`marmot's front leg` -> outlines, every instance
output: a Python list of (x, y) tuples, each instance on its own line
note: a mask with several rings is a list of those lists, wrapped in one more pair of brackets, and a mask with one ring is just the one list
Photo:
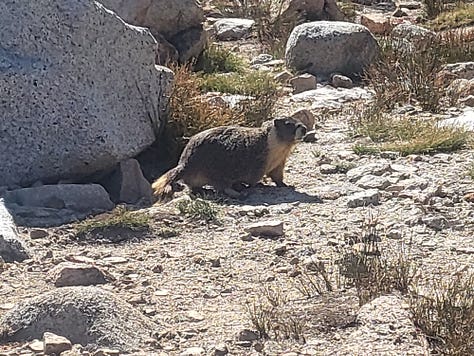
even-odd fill
[(283, 162), (271, 171), (267, 175), (275, 182), (278, 187), (288, 187), (286, 186), (288, 185), (283, 182), (284, 172), (285, 161), (283, 161)]

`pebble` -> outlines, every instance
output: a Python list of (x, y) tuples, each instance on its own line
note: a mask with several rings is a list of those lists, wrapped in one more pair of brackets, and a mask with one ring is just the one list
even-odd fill
[(390, 164), (386, 163), (372, 163), (364, 165), (349, 170), (346, 175), (350, 182), (355, 182), (364, 176), (368, 175), (372, 175), (379, 176), (383, 174), (391, 171)]
[(224, 356), (228, 354), (229, 352), (228, 348), (226, 344), (220, 343), (222, 344), (218, 344), (214, 347), (212, 355), (215, 356)]
[(321, 175), (322, 174), (333, 174), (338, 173), (338, 169), (335, 165), (329, 164), (323, 164), (319, 167)]
[(121, 264), (129, 262), (127, 261), (129, 260), (123, 257), (115, 256), (110, 256), (112, 257), (107, 257), (102, 259), (102, 262), (109, 264)]
[(194, 310), (190, 310), (186, 315), (188, 321), (195, 322), (199, 322), (204, 320), (205, 319), (204, 315)]
[(49, 235), (48, 231), (41, 229), (32, 229), (29, 234), (31, 239), (39, 239), (47, 237)]
[(48, 273), (49, 279), (52, 280), (56, 287), (73, 286), (84, 286), (102, 284), (107, 283), (107, 278), (103, 271), (95, 266), (86, 264), (80, 264), (68, 262), (63, 262), (52, 268)]
[(254, 341), (259, 339), (259, 335), (256, 332), (249, 329), (244, 329), (237, 333), (237, 340), (240, 341)]
[(201, 347), (192, 347), (188, 348), (179, 354), (181, 355), (179, 356), (196, 356), (205, 355), (205, 350)]

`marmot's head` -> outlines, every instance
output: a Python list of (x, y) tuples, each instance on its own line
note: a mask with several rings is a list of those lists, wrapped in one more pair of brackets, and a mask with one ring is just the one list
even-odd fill
[(307, 129), (305, 125), (299, 121), (293, 118), (289, 117), (280, 117), (273, 119), (273, 125), (276, 129), (277, 136), (281, 141), (290, 142), (300, 141), (306, 135)]

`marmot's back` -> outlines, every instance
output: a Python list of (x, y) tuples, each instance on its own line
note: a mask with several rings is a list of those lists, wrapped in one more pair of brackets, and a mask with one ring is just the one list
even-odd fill
[(204, 131), (192, 137), (182, 154), (179, 163), (183, 168), (182, 178), (185, 183), (195, 186), (200, 184), (192, 184), (195, 179), (206, 181), (203, 185), (209, 184), (218, 189), (230, 187), (233, 183), (244, 182), (250, 184), (255, 184), (261, 179), (264, 173), (266, 159), (268, 154), (267, 129), (236, 127), (220, 127)]

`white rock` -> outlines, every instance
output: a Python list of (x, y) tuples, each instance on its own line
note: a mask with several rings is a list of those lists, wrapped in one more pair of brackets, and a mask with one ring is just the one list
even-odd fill
[(198, 356), (205, 355), (205, 350), (201, 347), (192, 347), (188, 348), (179, 354), (181, 355), (179, 356)]
[(242, 38), (248, 35), (255, 23), (255, 21), (250, 19), (228, 18), (224, 18), (215, 22), (214, 27), (216, 35), (219, 40), (237, 40)]
[(272, 221), (259, 222), (248, 226), (245, 230), (247, 232), (254, 236), (262, 236), (273, 237), (282, 236), (284, 233), (283, 222), (278, 220), (270, 220)]
[(55, 334), (50, 332), (45, 332), (43, 336), (44, 347), (44, 354), (49, 355), (54, 354), (59, 355), (61, 352), (69, 350), (72, 348), (72, 344), (67, 338)]
[(366, 175), (357, 180), (356, 185), (364, 189), (376, 189), (383, 190), (389, 186), (390, 186), (390, 182), (387, 178), (379, 176), (371, 175)]
[(334, 74), (331, 79), (332, 85), (336, 88), (342, 88), (351, 89), (353, 86), (353, 81), (349, 78), (345, 76), (338, 74)]
[(348, 195), (348, 200), (347, 205), (349, 208), (364, 207), (372, 205), (378, 205), (380, 198), (380, 192), (376, 189), (370, 189), (364, 191), (355, 193), (349, 196)]

